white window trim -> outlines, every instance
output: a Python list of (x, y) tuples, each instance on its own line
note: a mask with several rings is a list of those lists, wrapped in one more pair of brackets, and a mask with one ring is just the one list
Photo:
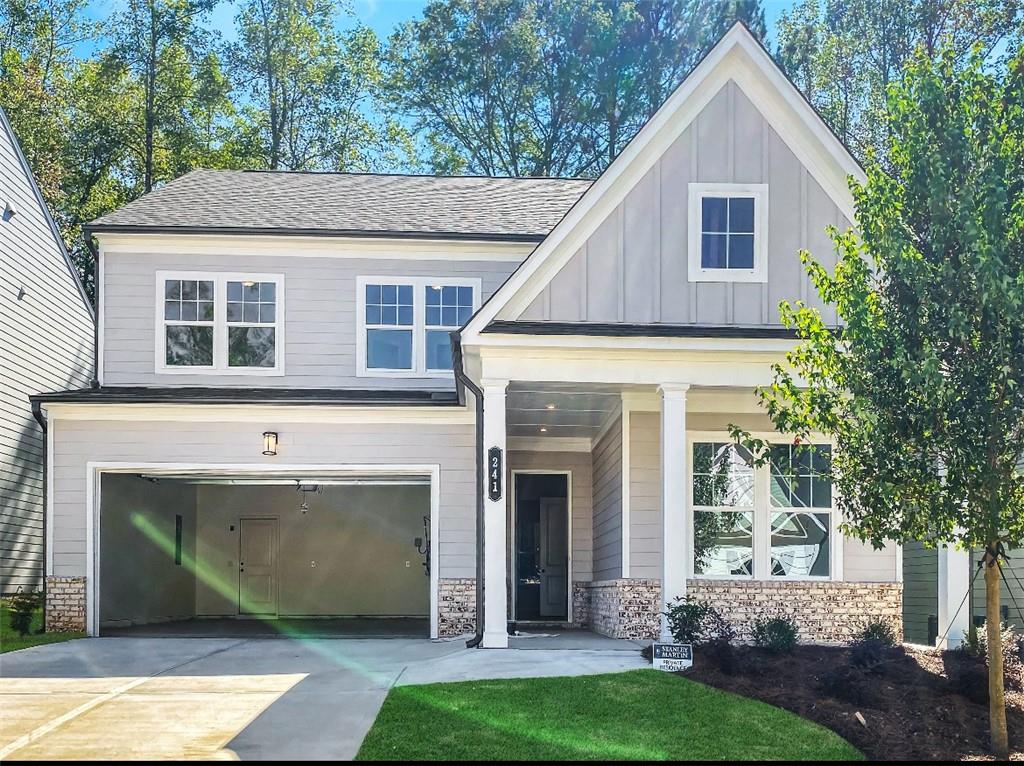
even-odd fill
[[(155, 304), (154, 361), (156, 374), (271, 376), (281, 376), (285, 375), (284, 362), (285, 317), (284, 274), (193, 271), (156, 271)], [(165, 280), (202, 280), (214, 282), (214, 364), (210, 366), (175, 366), (166, 364), (164, 302)], [(275, 364), (273, 368), (233, 367), (228, 365), (228, 336), (226, 284), (231, 281), (271, 282), (275, 284)]]
[[(831, 508), (784, 509), (770, 506), (770, 465), (754, 468), (753, 545), (754, 564), (752, 575), (706, 575), (696, 573), (693, 545), (694, 525), (694, 511), (704, 509), (693, 504), (693, 445), (698, 442), (711, 442), (728, 443), (734, 440), (727, 432), (687, 432), (687, 473), (689, 488), (687, 492), (687, 509), (688, 541), (686, 554), (688, 577), (697, 580), (719, 580), (787, 582), (843, 581), (843, 555), (844, 537), (839, 527), (842, 521), (837, 505), (837, 490), (833, 483), (832, 504)], [(770, 518), (772, 512), (791, 510), (812, 513), (828, 513), (830, 517), (829, 543), (830, 549), (830, 572), (828, 576), (772, 577), (770, 570), (770, 551), (771, 547)], [(793, 442), (791, 437), (780, 433), (752, 433), (753, 437), (780, 444)], [(835, 443), (827, 438), (811, 438), (810, 444), (830, 444), (835, 451)], [(740, 511), (749, 509), (745, 506), (735, 508)]]
[[(768, 184), (704, 183), (690, 183), (688, 207), (688, 277), (690, 282), (720, 282), (767, 283), (768, 250)], [(755, 201), (754, 242), (754, 269), (703, 268), (701, 263), (702, 202), (705, 197), (753, 197)]]
[[(357, 377), (454, 379), (453, 370), (427, 370), (426, 365), (426, 354), (425, 289), (429, 286), (471, 287), (473, 291), (473, 313), (479, 309), (481, 302), (482, 280), (478, 278), (465, 278), (442, 276), (406, 277), (392, 276), (359, 276), (356, 280), (356, 302), (357, 324), (356, 339)], [(399, 369), (367, 368), (366, 286), (370, 284), (383, 284), (413, 287), (413, 324), (411, 328), (413, 335), (412, 370)], [(404, 329), (403, 325), (394, 329)]]

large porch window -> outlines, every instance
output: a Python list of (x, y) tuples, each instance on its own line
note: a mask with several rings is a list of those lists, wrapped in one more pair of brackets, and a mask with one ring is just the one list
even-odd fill
[(772, 444), (768, 465), (756, 466), (748, 450), (734, 443), (698, 440), (693, 442), (691, 454), (692, 556), (694, 576), (709, 578), (785, 579), (827, 579), (832, 576), (835, 518), (830, 472), (831, 445), (824, 444), (799, 445)]

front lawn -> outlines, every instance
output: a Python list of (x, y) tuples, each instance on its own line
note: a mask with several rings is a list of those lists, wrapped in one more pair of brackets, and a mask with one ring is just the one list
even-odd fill
[(8, 603), (0, 600), (0, 653), (7, 652), (39, 645), (61, 642), (71, 639), (83, 637), (85, 633), (39, 633), (43, 626), (43, 614), (41, 608), (36, 611), (33, 618), (30, 634), (24, 636), (20, 635), (10, 627), (10, 615)]
[(397, 687), (390, 692), (356, 759), (360, 760), (862, 760), (860, 752), (836, 734), (784, 710), (707, 687), (676, 675), (650, 670), (582, 677), (498, 680)]

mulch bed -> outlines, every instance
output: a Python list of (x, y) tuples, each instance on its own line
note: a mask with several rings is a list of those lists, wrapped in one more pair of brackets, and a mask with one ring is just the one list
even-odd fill
[[(799, 646), (790, 654), (772, 654), (764, 650), (746, 646), (734, 648), (733, 673), (725, 673), (713, 654), (696, 648), (693, 668), (684, 674), (687, 678), (789, 710), (839, 733), (872, 760), (970, 760), (991, 758), (988, 743), (987, 672), (983, 662), (960, 652), (919, 651), (900, 648), (885, 650), (882, 661), (870, 668), (852, 667), (849, 647)], [(1013, 760), (1024, 760), (1024, 674), (1007, 673), (1008, 726)]]

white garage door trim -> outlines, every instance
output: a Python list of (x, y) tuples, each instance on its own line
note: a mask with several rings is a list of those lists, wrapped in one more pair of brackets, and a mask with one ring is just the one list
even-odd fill
[(105, 473), (157, 473), (222, 474), (226, 473), (244, 475), (301, 474), (325, 478), (343, 478), (356, 476), (372, 480), (374, 475), (424, 477), (430, 478), (430, 539), (429, 543), (430, 577), (430, 639), (438, 639), (439, 619), (438, 606), (439, 566), (440, 464), (306, 464), (290, 465), (268, 464), (211, 464), (148, 462), (88, 462), (86, 466), (86, 573), (86, 595), (87, 633), (91, 636), (99, 636), (99, 603), (100, 583), (99, 568), (101, 497), (100, 499), (101, 475)]

